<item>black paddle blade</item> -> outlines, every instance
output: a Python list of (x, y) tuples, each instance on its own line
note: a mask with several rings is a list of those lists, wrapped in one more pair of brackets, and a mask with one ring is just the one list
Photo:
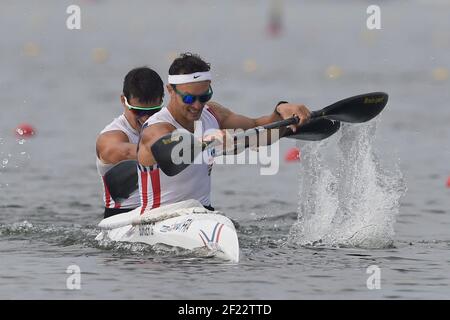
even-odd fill
[(341, 100), (319, 111), (315, 111), (311, 113), (311, 117), (323, 117), (334, 120), (353, 123), (360, 123), (368, 121), (372, 119), (382, 111), (388, 102), (388, 94), (381, 92), (374, 92), (372, 93), (362, 94)]
[(138, 189), (137, 160), (126, 160), (120, 162), (113, 167), (106, 173), (104, 177), (104, 181), (108, 189), (112, 199), (116, 202), (120, 203), (123, 200), (128, 198), (134, 191)]
[(187, 167), (194, 162), (195, 157), (202, 151), (202, 145), (191, 133), (182, 131), (173, 132), (165, 135), (156, 141), (151, 147), (152, 154), (157, 163), (159, 168), (168, 176), (175, 176)]
[(283, 137), (302, 140), (313, 141), (319, 141), (325, 139), (329, 137), (338, 131), (340, 127), (340, 122), (323, 118), (313, 119), (303, 125), (297, 129), (295, 133), (289, 128)]

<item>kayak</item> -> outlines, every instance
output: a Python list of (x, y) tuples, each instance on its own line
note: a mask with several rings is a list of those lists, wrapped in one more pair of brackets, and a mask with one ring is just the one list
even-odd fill
[(137, 208), (131, 211), (103, 219), (98, 225), (102, 230), (95, 239), (99, 241), (105, 240), (147, 244), (152, 245), (160, 244), (200, 252), (206, 252), (208, 256), (214, 256), (220, 259), (235, 262), (239, 262), (239, 244), (235, 226), (231, 220), (218, 211), (211, 211), (205, 208), (196, 200), (192, 199), (145, 211), (141, 216), (141, 207)]

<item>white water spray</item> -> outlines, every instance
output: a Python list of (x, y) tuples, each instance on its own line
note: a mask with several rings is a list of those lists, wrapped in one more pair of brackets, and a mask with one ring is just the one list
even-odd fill
[[(391, 171), (385, 169), (377, 158), (372, 146), (376, 131), (377, 121), (362, 125), (342, 125), (340, 136), (334, 158), (328, 161), (321, 151), (329, 148), (335, 143), (327, 140), (319, 143), (308, 143), (303, 149), (303, 159), (300, 172), (300, 197), (298, 221), (294, 224), (290, 231), (289, 242), (296, 245), (317, 245), (351, 247), (378, 248), (383, 248), (392, 246), (394, 238), (394, 226), (396, 217), (399, 211), (399, 200), (406, 190), (402, 175), (397, 166)], [(335, 163), (334, 167), (327, 163)]]

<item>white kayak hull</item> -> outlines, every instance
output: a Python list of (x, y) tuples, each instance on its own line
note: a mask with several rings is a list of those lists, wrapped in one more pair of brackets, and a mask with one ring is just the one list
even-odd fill
[[(198, 250), (209, 253), (219, 258), (235, 262), (239, 262), (239, 244), (235, 227), (230, 219), (216, 211), (209, 211), (202, 207), (193, 207), (192, 204), (199, 205), (199, 203), (190, 200), (185, 202), (188, 207), (179, 206), (181, 203), (158, 208), (155, 215), (152, 209), (140, 216), (140, 208), (102, 220), (99, 226), (104, 229), (101, 233), (97, 235), (96, 240), (105, 240), (144, 243), (151, 245), (163, 244), (168, 246), (181, 248), (189, 250)], [(176, 211), (170, 208), (176, 206)]]

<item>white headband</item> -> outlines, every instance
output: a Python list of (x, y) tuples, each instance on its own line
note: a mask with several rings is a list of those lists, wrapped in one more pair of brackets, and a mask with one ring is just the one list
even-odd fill
[(168, 78), (168, 83), (171, 84), (183, 84), (187, 83), (198, 82), (212, 79), (211, 74), (208, 70), (207, 72), (196, 72), (191, 74), (173, 75), (169, 75)]

